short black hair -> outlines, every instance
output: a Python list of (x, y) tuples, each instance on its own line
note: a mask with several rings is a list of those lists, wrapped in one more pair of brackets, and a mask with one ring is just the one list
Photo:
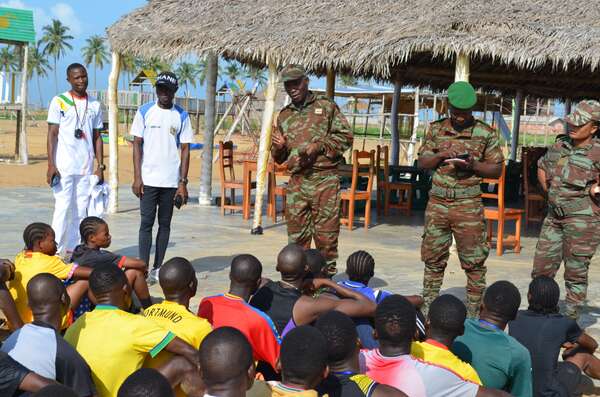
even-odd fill
[(78, 69), (82, 69), (87, 72), (87, 70), (84, 65), (83, 65), (79, 63), (71, 63), (67, 68), (66, 70), (67, 76), (68, 77), (70, 73), (74, 70)]
[(25, 229), (23, 233), (23, 238), (25, 245), (26, 249), (31, 250), (33, 249), (34, 245), (48, 236), (53, 230), (51, 226), (45, 223), (39, 222), (35, 222), (28, 225)]
[(61, 298), (66, 292), (66, 288), (60, 279), (54, 275), (49, 273), (38, 273), (37, 275), (31, 278), (26, 287), (28, 303), (34, 313), (35, 313), (39, 310), (49, 311), (50, 309), (60, 307), (61, 303)]
[(78, 394), (72, 389), (64, 385), (60, 384), (53, 384), (46, 386), (31, 395), (33, 397), (78, 397)]
[(484, 295), (483, 300), (486, 310), (498, 316), (503, 320), (507, 322), (515, 319), (521, 302), (521, 296), (517, 287), (509, 281), (502, 280), (494, 283), (487, 288)]
[(118, 391), (117, 397), (173, 397), (174, 394), (168, 381), (160, 372), (155, 369), (149, 368), (140, 368), (127, 377), (127, 378), (120, 387)]
[(82, 243), (87, 243), (90, 236), (91, 236), (97, 232), (100, 225), (107, 224), (104, 220), (98, 217), (94, 216), (90, 216), (83, 219), (80, 224), (79, 228), (81, 240)]
[(353, 253), (347, 258), (346, 267), (346, 273), (351, 281), (361, 282), (369, 279), (373, 277), (374, 273), (375, 261), (373, 257), (367, 252), (362, 250), (360, 250)]
[(325, 258), (318, 249), (309, 249), (305, 251), (307, 264), (309, 268), (309, 271), (313, 277), (315, 277), (322, 274), (327, 265), (327, 262)]
[(403, 347), (409, 346), (415, 336), (416, 328), (416, 310), (413, 304), (404, 296), (395, 294), (396, 295), (390, 295), (383, 299), (378, 305), (376, 309), (374, 321), (374, 327), (380, 341), (384, 341), (394, 346)]
[(430, 324), (430, 334), (453, 338), (461, 335), (464, 331), (464, 323), (466, 319), (467, 312), (466, 307), (463, 302), (454, 296), (449, 294), (439, 295), (431, 304), (428, 315)]
[(329, 311), (319, 317), (314, 326), (322, 333), (326, 340), (327, 344), (328, 363), (338, 363), (349, 358), (357, 351), (358, 345), (357, 346), (358, 335), (354, 321), (347, 315), (338, 311)]
[(539, 313), (548, 314), (558, 313), (558, 306), (560, 295), (560, 289), (558, 284), (553, 278), (543, 275), (535, 278), (530, 282), (528, 291), (529, 295), (529, 310)]
[(200, 346), (200, 365), (204, 384), (209, 387), (227, 382), (246, 374), (248, 370), (253, 363), (253, 353), (252, 348), (246, 337), (237, 328), (227, 327), (221, 327), (214, 330), (205, 337)]
[(122, 270), (116, 266), (100, 266), (93, 270), (89, 277), (89, 286), (91, 291), (96, 297), (100, 295), (108, 293), (116, 289), (122, 288), (127, 282), (127, 280)]
[(284, 338), (281, 345), (280, 360), (282, 371), (282, 378), (284, 382), (292, 382), (301, 385), (311, 386), (314, 383), (319, 381), (326, 367), (327, 359), (327, 346), (326, 339), (320, 331), (311, 326), (304, 325), (292, 329)]
[(294, 243), (290, 243), (283, 248), (279, 253), (277, 259), (277, 267), (282, 275), (287, 275), (300, 276), (304, 275), (307, 264), (306, 255), (303, 247)]
[(159, 273), (159, 283), (162, 289), (165, 294), (172, 294), (180, 292), (186, 289), (190, 284), (194, 278), (195, 274), (195, 271), (191, 263), (186, 259), (182, 257), (174, 257), (165, 262), (160, 268)]
[(230, 270), (230, 280), (243, 285), (255, 285), (262, 275), (262, 264), (256, 257), (250, 254), (241, 254), (234, 257), (231, 263)]

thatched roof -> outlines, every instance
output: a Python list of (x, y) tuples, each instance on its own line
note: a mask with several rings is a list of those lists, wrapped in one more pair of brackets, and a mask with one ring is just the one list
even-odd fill
[(597, 97), (600, 90), (600, 51), (595, 48), (600, 41), (600, 0), (593, 0), (576, 6), (565, 0), (272, 0), (152, 0), (146, 5), (125, 16), (108, 28), (108, 36), (114, 50), (139, 56), (173, 58), (190, 53), (202, 54), (214, 50), (224, 57), (263, 66), (268, 55), (281, 65), (291, 62), (302, 64), (315, 73), (322, 74), (328, 67), (358, 76), (388, 80), (397, 74), (407, 83), (443, 88), (454, 78), (454, 56), (459, 50), (471, 56), (471, 80), (476, 86), (511, 93), (517, 88), (524, 88), (528, 94), (546, 97)]

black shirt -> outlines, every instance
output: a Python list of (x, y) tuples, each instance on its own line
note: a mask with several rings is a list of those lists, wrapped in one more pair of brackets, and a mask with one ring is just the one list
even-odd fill
[(0, 351), (0, 396), (13, 396), (18, 395), (19, 386), (20, 386), (24, 379), (31, 371), (11, 358), (8, 354)]
[(301, 297), (301, 293), (298, 289), (292, 288), (283, 288), (279, 282), (269, 281), (257, 291), (255, 295), (249, 301), (250, 305), (259, 309), (268, 315), (272, 320), (279, 334), (281, 334), (290, 320), (292, 320), (293, 308), (297, 300)]
[(99, 266), (108, 265), (114, 265), (122, 268), (122, 263), (125, 257), (120, 255), (115, 254), (109, 251), (98, 249), (93, 249), (81, 244), (76, 247), (72, 254), (71, 261), (80, 265), (83, 266), (95, 268)]
[(519, 312), (516, 319), (509, 323), (509, 334), (515, 338), (528, 349), (531, 355), (532, 365), (533, 388), (534, 396), (552, 397), (562, 395), (562, 387), (558, 382), (555, 374), (557, 370), (558, 359), (562, 345), (566, 342), (575, 343), (583, 332), (574, 320), (559, 314), (541, 314), (527, 310)]
[(366, 375), (362, 374), (344, 373), (330, 373), (328, 377), (323, 380), (317, 389), (319, 396), (327, 395), (330, 397), (371, 397), (378, 384)]

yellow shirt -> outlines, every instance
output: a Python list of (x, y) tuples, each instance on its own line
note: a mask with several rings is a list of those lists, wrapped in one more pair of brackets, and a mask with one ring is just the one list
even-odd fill
[(42, 273), (50, 273), (62, 280), (66, 280), (72, 277), (73, 273), (78, 266), (74, 264), (66, 264), (60, 257), (46, 255), (40, 252), (23, 251), (16, 256), (15, 261), (15, 278), (8, 283), (9, 290), (15, 302), (17, 310), (24, 323), (29, 323), (33, 321), (32, 313), (28, 305), (27, 292), (27, 284), (36, 275)]
[(141, 367), (148, 354), (154, 358), (167, 345), (172, 341), (175, 335), (142, 316), (131, 314), (109, 305), (97, 305), (93, 311), (85, 313), (68, 329), (65, 335), (65, 340), (75, 348), (90, 366), (92, 373), (92, 377), (97, 389), (98, 397), (116, 397), (120, 386), (129, 375)]
[(428, 362), (447, 369), (464, 379), (480, 385), (483, 385), (475, 369), (469, 364), (462, 361), (455, 355), (444, 345), (432, 339), (429, 339), (424, 342), (413, 342), (411, 346), (411, 355), (423, 361)]
[[(184, 306), (175, 302), (165, 300), (161, 303), (153, 305), (143, 311), (143, 315), (165, 329), (170, 331), (183, 340), (197, 349), (204, 338), (211, 332), (212, 328), (208, 321), (193, 314)], [(148, 357), (143, 367), (157, 368), (173, 356), (171, 353), (164, 351), (154, 358)], [(175, 389), (176, 396), (185, 396), (185, 394), (179, 387)]]

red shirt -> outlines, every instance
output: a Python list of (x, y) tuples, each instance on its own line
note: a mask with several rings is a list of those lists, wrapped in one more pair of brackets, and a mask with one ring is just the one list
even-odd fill
[(265, 361), (275, 368), (276, 362), (279, 356), (281, 340), (273, 322), (265, 313), (249, 305), (241, 298), (228, 293), (204, 298), (200, 304), (198, 312), (198, 316), (207, 319), (212, 325), (214, 329), (225, 326), (229, 326), (237, 329), (245, 335), (252, 347), (255, 360)]

